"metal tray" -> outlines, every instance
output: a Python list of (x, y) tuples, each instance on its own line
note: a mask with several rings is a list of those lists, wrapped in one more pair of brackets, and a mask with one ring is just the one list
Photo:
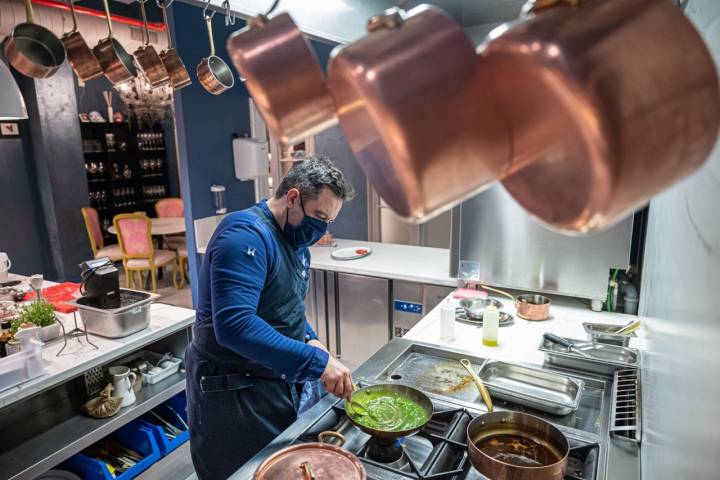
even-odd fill
[(494, 397), (556, 415), (568, 415), (577, 409), (584, 386), (584, 382), (556, 373), (545, 370), (494, 360), (487, 360), (479, 371), (478, 375)]
[(598, 358), (588, 358), (576, 353), (572, 352), (543, 338), (538, 349), (544, 353), (546, 362), (551, 365), (576, 370), (606, 375), (612, 375), (617, 369), (637, 368), (639, 364), (640, 354), (638, 350), (624, 347), (599, 343), (591, 343), (574, 339), (567, 339), (575, 344), (577, 348), (591, 355), (595, 355)]
[(157, 294), (120, 288), (121, 306), (115, 309), (101, 309), (89, 304), (89, 299), (84, 297), (68, 302), (77, 306), (87, 332), (110, 338), (121, 338), (137, 332), (147, 327), (150, 322), (150, 304), (161, 296)]
[(588, 341), (596, 343), (603, 343), (627, 347), (629, 344), (631, 337), (636, 337), (635, 332), (625, 335), (619, 335), (614, 333), (623, 327), (623, 325), (618, 325), (598, 323), (583, 323), (584, 329), (588, 337)]

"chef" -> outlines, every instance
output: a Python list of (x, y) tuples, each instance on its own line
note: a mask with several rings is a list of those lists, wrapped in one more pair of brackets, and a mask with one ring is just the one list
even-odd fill
[(310, 259), (308, 247), (320, 239), (337, 216), (343, 203), (354, 195), (352, 187), (329, 159), (308, 156), (289, 171), (278, 187), (273, 198), (245, 210), (229, 214), (219, 225), (209, 243), (198, 281), (198, 306), (192, 341), (186, 353), (188, 412), (190, 423), (190, 448), (197, 475), (202, 480), (224, 480), (297, 419), (304, 384), (310, 385), (320, 379), (325, 390), (341, 398), (349, 398), (353, 387), (350, 370), (330, 355), (306, 320), (304, 300), (308, 286)]

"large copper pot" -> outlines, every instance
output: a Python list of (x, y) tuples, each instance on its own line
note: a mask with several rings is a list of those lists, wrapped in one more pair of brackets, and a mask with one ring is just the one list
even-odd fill
[(67, 52), (67, 58), (74, 70), (78, 78), (82, 82), (86, 82), (102, 75), (103, 71), (101, 66), (82, 36), (78, 30), (74, 5), (74, 0), (68, 0), (70, 8), (73, 25), (73, 29), (62, 36), (61, 40), (64, 45)]
[(532, 18), (499, 28), (477, 52), (493, 71), (502, 113), (512, 127), (514, 165), (502, 183), (525, 210), (550, 226), (566, 231), (587, 232), (607, 227), (649, 201), (651, 197), (695, 171), (703, 163), (716, 142), (720, 120), (720, 92), (715, 65), (701, 37), (680, 9), (668, 0), (544, 0), (536, 3), (545, 7)]
[(407, 12), (394, 9), (371, 19), (368, 25), (369, 35), (332, 53), (327, 81), (336, 102), (340, 123), (355, 156), (375, 190), (400, 216), (413, 220), (426, 220), (480, 191), (503, 174), (510, 164), (509, 132), (498, 114), (500, 107), (495, 101), (489, 69), (477, 61), (473, 45), (459, 26), (446, 14), (436, 7), (421, 5)]
[(236, 68), (245, 80), (245, 84), (262, 115), (271, 134), (284, 144), (290, 145), (321, 131), (337, 123), (334, 103), (326, 84), (324, 76), (317, 59), (307, 40), (287, 13), (282, 13), (270, 19), (262, 15), (250, 20), (247, 27), (232, 34), (227, 41), (227, 50)]

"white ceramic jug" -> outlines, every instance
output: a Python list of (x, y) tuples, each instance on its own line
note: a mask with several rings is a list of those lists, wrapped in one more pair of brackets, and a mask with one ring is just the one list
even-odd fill
[(130, 370), (127, 366), (112, 366), (108, 371), (112, 378), (113, 390), (114, 391), (113, 396), (117, 396), (122, 397), (121, 407), (125, 407), (135, 403), (136, 397), (133, 389), (133, 385), (136, 379), (136, 374)]
[(12, 264), (6, 252), (0, 252), (0, 282), (6, 282), (8, 279), (8, 274)]

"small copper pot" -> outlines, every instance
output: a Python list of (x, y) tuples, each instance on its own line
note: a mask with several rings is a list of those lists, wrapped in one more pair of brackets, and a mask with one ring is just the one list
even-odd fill
[(227, 49), (233, 63), (240, 74), (245, 80), (245, 84), (262, 115), (271, 134), (287, 146), (327, 128), (337, 123), (334, 102), (327, 87), (324, 76), (317, 59), (305, 37), (287, 13), (282, 13), (270, 19), (263, 15), (251, 20), (247, 27), (232, 34), (227, 41)]
[(549, 298), (542, 295), (534, 294), (524, 294), (518, 296), (515, 301), (515, 304), (518, 316), (526, 320), (537, 321), (545, 320), (549, 318), (551, 301)]
[[(334, 432), (323, 432), (318, 435), (320, 442), (300, 444), (283, 449), (266, 459), (255, 472), (253, 480), (307, 480), (316, 478), (326, 480), (366, 480), (366, 472), (362, 464), (355, 455), (341, 447), (345, 440), (341, 434)], [(337, 438), (341, 441), (338, 446), (322, 442), (328, 435)]]
[(196, 69), (196, 73), (201, 84), (211, 94), (218, 95), (233, 87), (234, 83), (234, 76), (228, 65), (219, 57), (215, 55), (215, 50), (212, 29), (212, 15), (204, 15), (208, 33), (210, 46), (210, 55), (202, 59)]
[(113, 38), (111, 17), (107, 0), (103, 0), (108, 27), (109, 34), (107, 38), (101, 40), (96, 47), (94, 47), (93, 52), (100, 64), (107, 79), (114, 85), (118, 85), (129, 81), (137, 76), (137, 71), (132, 57), (117, 40)]
[(172, 46), (172, 41), (167, 18), (166, 7), (164, 3), (161, 6), (163, 16), (163, 20), (165, 24), (168, 45), (167, 49), (161, 51), (160, 56), (169, 76), (171, 84), (176, 91), (190, 85), (192, 81), (188, 72), (176, 50)]
[(145, 0), (137, 0), (140, 5), (141, 14), (144, 26), (143, 32), (144, 36), (144, 44), (133, 53), (148, 82), (153, 88), (162, 86), (170, 83), (170, 77), (162, 60), (153, 46), (149, 44), (149, 36), (145, 6)]
[(78, 30), (74, 5), (74, 0), (68, 0), (71, 12), (73, 27), (71, 31), (64, 34), (61, 40), (64, 45), (67, 52), (67, 58), (80, 81), (86, 82), (102, 75), (103, 73), (102, 67)]

